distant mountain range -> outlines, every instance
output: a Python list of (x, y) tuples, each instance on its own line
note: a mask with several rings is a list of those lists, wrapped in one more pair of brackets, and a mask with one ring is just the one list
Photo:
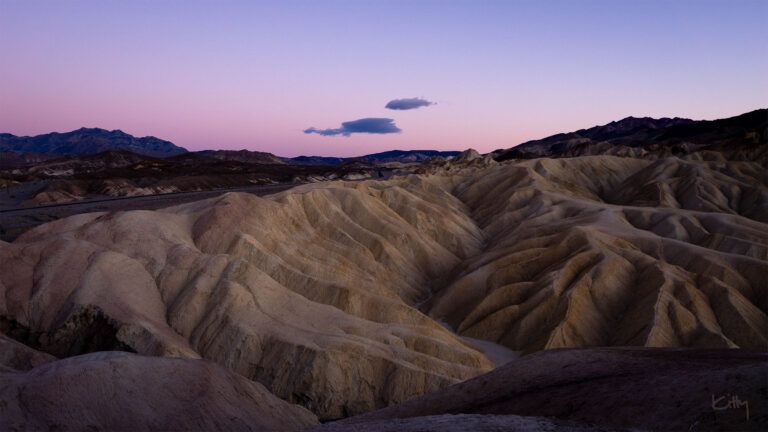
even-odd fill
[(768, 109), (761, 109), (730, 118), (708, 121), (697, 121), (681, 118), (663, 118), (659, 119), (630, 117), (603, 125), (568, 133), (557, 134), (543, 139), (530, 141), (508, 149), (495, 150), (492, 154), (496, 160), (519, 159), (554, 156), (568, 157), (601, 154), (610, 154), (622, 156), (643, 156), (648, 153), (665, 154), (684, 154), (707, 148), (719, 150), (729, 147), (733, 149), (743, 145), (764, 144), (768, 141)]
[(421, 162), (434, 157), (453, 157), (459, 155), (460, 151), (415, 150), (414, 150), (393, 150), (356, 157), (341, 158), (337, 157), (309, 156), (302, 156), (291, 158), (281, 158), (288, 163), (303, 165), (337, 165), (351, 161), (360, 161), (372, 163), (384, 163), (397, 162), (406, 163)]
[(82, 128), (71, 132), (59, 133), (55, 132), (31, 137), (27, 136), (21, 137), (5, 133), (0, 135), (0, 152), (18, 152), (59, 155), (64, 156), (74, 156), (94, 154), (106, 151), (122, 150), (153, 157), (167, 157), (187, 152), (187, 150), (168, 141), (153, 137), (146, 137), (138, 138), (119, 130), (110, 131), (98, 128)]
[[(698, 121), (682, 118), (642, 118), (630, 117), (603, 125), (526, 142), (511, 148), (496, 150), (490, 154), (497, 161), (543, 157), (568, 157), (601, 154), (638, 157), (688, 154), (703, 149), (738, 151), (741, 147), (767, 143), (768, 139), (768, 109), (761, 109), (733, 117), (710, 121)], [(460, 151), (414, 150), (395, 150), (353, 157), (302, 156), (290, 158), (276, 156), (272, 153), (243, 150), (207, 150), (191, 153), (169, 141), (153, 137), (138, 138), (119, 130), (110, 131), (97, 128), (82, 128), (74, 131), (63, 133), (50, 133), (31, 137), (0, 133), (0, 167), (34, 164), (53, 157), (90, 155), (110, 151), (126, 151), (146, 156), (164, 158), (187, 154), (193, 154), (212, 159), (250, 164), (322, 166), (336, 166), (353, 162), (374, 164), (391, 163), (419, 163), (435, 157), (449, 158), (459, 155)]]
[[(6, 133), (0, 133), (0, 152), (2, 156), (0, 166), (12, 166), (29, 164), (64, 156), (83, 156), (112, 151), (126, 151), (145, 156), (164, 158), (190, 153), (184, 148), (176, 145), (171, 142), (153, 137), (138, 138), (119, 130), (110, 131), (98, 128), (82, 128), (74, 131), (61, 133), (54, 132), (35, 136), (17, 136)], [(394, 162), (420, 162), (436, 156), (446, 157), (458, 155), (459, 151), (413, 150), (396, 150), (355, 157), (298, 156), (294, 158), (278, 157), (271, 153), (246, 150), (205, 150), (192, 153), (197, 155), (218, 160), (258, 164), (335, 166), (354, 161), (367, 162), (372, 164)]]

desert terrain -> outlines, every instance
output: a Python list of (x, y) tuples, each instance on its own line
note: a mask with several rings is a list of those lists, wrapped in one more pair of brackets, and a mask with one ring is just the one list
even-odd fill
[[(471, 149), (453, 157), (424, 159), (379, 178), (377, 165), (368, 161), (367, 176), (335, 176), (255, 193), (219, 191), (188, 202), (164, 202), (162, 206), (97, 210), (87, 206), (16, 234), (13, 241), (0, 241), (0, 281), (1, 381), (0, 428), (116, 430), (135, 425), (142, 429), (302, 430), (320, 425), (317, 430), (764, 430), (768, 425), (768, 179), (766, 159), (766, 109), (711, 125), (677, 119), (628, 120), (483, 155)], [(732, 394), (749, 401), (749, 420), (742, 409), (714, 410), (712, 399)], [(114, 404), (106, 403), (100, 385), (108, 381)]]

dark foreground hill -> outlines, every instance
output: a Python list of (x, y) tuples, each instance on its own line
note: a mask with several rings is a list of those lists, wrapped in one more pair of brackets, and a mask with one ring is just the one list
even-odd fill
[(263, 386), (209, 362), (192, 359), (145, 357), (125, 352), (109, 352), (95, 353), (60, 360), (22, 345), (0, 334), (0, 430), (120, 431), (137, 430), (145, 431), (154, 430), (253, 430), (276, 431), (299, 430), (317, 423), (316, 417), (307, 410), (278, 399)]
[[(590, 349), (554, 350), (526, 356), (479, 377), (389, 408), (318, 427), (315, 432), (349, 432), (363, 430), (371, 432), (418, 431), (422, 432), (528, 430), (566, 431), (609, 430), (700, 431), (722, 430), (739, 431), (760, 431), (768, 429), (768, 354), (738, 350), (625, 349)], [(746, 405), (733, 405), (733, 396)]]

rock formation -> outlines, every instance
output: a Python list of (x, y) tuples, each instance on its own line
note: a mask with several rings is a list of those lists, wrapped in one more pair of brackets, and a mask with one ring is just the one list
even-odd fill
[(566, 159), (538, 159), (498, 163), (452, 162), (432, 166), (424, 173), (385, 181), (329, 182), (304, 185), (266, 198), (236, 193), (161, 210), (82, 214), (36, 227), (11, 243), (0, 243), (0, 261), (14, 271), (0, 273), (0, 330), (31, 347), (62, 357), (103, 350), (129, 350), (145, 355), (204, 358), (266, 386), (275, 395), (308, 408), (324, 420), (350, 416), (404, 401), (490, 371), (493, 362), (458, 335), (497, 343), (515, 351), (531, 352), (562, 347), (626, 346), (766, 349), (768, 329), (768, 220), (768, 177), (761, 163), (704, 157), (647, 159), (591, 156)]
[[(323, 418), (337, 418), (378, 408), (464, 380), (490, 369), (493, 363), (453, 334), (411, 306), (429, 295), (431, 283), (477, 249), (481, 235), (462, 211), (462, 204), (442, 190), (417, 178), (409, 178), (400, 187), (381, 182), (307, 185), (267, 200), (246, 194), (231, 194), (162, 211), (137, 211), (109, 214), (84, 214), (41, 226), (0, 248), (3, 261), (16, 270), (0, 276), (4, 293), (0, 313), (26, 332), (28, 344), (46, 351), (71, 355), (79, 352), (61, 352), (68, 346), (89, 347), (93, 350), (127, 349), (146, 354), (207, 358), (268, 386), (276, 395), (308, 407)], [(83, 334), (99, 322), (97, 335)]]
[(453, 193), (467, 206), (486, 239), (482, 251), (455, 268), (455, 277), (430, 301), (429, 314), (447, 322), (463, 335), (495, 341), (512, 349), (530, 352), (546, 348), (621, 345), (767, 348), (768, 325), (768, 284), (764, 283), (768, 268), (768, 205), (765, 169), (759, 164), (743, 162), (709, 163), (668, 158), (656, 161), (602, 156), (565, 159), (539, 159), (492, 167), (458, 184)]

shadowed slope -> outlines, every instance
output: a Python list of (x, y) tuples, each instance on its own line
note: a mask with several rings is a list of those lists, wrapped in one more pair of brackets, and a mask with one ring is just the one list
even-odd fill
[[(386, 424), (423, 424), (421, 430), (437, 430), (426, 428), (451, 414), (455, 415), (454, 425), (474, 418), (479, 431), (513, 430), (524, 420), (530, 430), (570, 430), (580, 425), (591, 430), (617, 429), (622, 430), (707, 431), (711, 430), (754, 431), (764, 430), (768, 424), (768, 355), (740, 350), (645, 349), (641, 348), (613, 349), (587, 349), (552, 350), (525, 356), (489, 373), (479, 377), (389, 408), (318, 427), (318, 431), (388, 430)], [(744, 406), (723, 410), (713, 410), (713, 398), (717, 407), (722, 407), (733, 395), (749, 403), (749, 417)], [(540, 417), (546, 417), (550, 423), (541, 422)], [(562, 421), (576, 422), (570, 426)]]
[(248, 430), (295, 431), (317, 424), (317, 418), (309, 411), (276, 398), (262, 386), (208, 362), (198, 360), (144, 357), (126, 353), (111, 353), (90, 354), (47, 363), (26, 372), (0, 372), (0, 430), (58, 430), (65, 431), (98, 430), (108, 431), (127, 430), (157, 431), (182, 430)]

